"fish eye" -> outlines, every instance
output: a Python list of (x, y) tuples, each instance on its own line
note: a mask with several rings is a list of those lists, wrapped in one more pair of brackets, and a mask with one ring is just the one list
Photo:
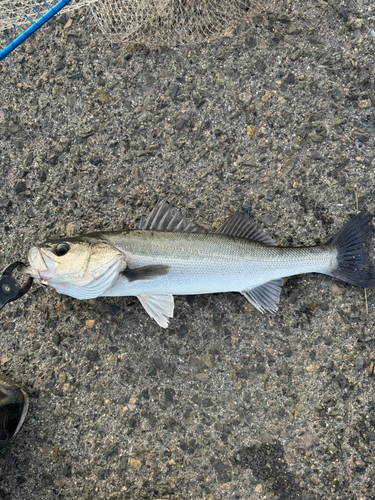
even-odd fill
[(70, 246), (66, 243), (61, 243), (57, 245), (56, 244), (55, 251), (56, 255), (61, 256), (63, 256), (67, 254), (70, 249)]

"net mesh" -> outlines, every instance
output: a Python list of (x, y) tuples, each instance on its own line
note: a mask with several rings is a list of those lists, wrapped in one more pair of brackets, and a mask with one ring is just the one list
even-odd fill
[[(67, 13), (84, 6), (89, 6), (94, 20), (105, 35), (117, 42), (127, 42), (140, 43), (152, 47), (163, 45), (172, 46), (178, 44), (194, 44), (209, 40), (229, 32), (238, 25), (249, 20), (267, 5), (268, 8), (273, 0), (74, 0), (60, 12)], [(48, 10), (41, 0), (0, 0), (0, 32), (11, 29), (13, 24), (24, 30), (31, 22), (25, 18), (25, 14), (35, 22), (39, 17), (32, 8), (37, 8), (42, 15)]]
[(116, 41), (130, 41), (152, 46), (163, 45), (172, 46), (176, 44), (194, 44), (214, 38), (227, 32), (253, 16), (258, 10), (261, 4), (256, 0), (103, 0), (90, 6), (98, 25), (104, 33), (111, 34)]
[[(49, 10), (42, 0), (18, 0), (14, 1), (10, 0), (0, 0), (0, 32), (8, 31), (12, 29), (14, 25), (23, 30), (27, 29), (31, 24), (30, 19), (33, 23), (38, 20), (38, 14), (34, 9), (36, 8), (40, 15), (44, 14)], [(99, 0), (78, 0), (72, 2), (65, 7), (60, 13), (71, 11)], [(50, 0), (47, 2), (51, 5), (55, 5), (57, 1)], [(28, 16), (28, 20), (25, 16)]]

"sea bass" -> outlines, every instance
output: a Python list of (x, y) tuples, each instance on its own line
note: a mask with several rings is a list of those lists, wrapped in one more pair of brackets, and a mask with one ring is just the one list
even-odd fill
[(40, 246), (31, 248), (28, 254), (29, 265), (21, 271), (38, 280), (40, 284), (52, 287), (58, 292), (79, 299), (90, 299), (103, 296), (136, 296), (147, 312), (161, 327), (166, 328), (174, 310), (174, 295), (202, 294), (224, 292), (240, 292), (261, 312), (276, 312), (284, 277), (306, 273), (320, 273), (332, 276), (359, 287), (368, 288), (375, 286), (375, 271), (371, 264), (367, 248), (371, 235), (370, 215), (363, 212), (351, 219), (326, 244), (309, 247), (279, 247), (264, 231), (259, 225), (243, 213), (235, 213), (214, 233), (206, 232), (188, 220), (165, 200), (157, 204), (148, 217), (143, 216), (133, 230), (90, 233), (78, 237), (47, 241)]

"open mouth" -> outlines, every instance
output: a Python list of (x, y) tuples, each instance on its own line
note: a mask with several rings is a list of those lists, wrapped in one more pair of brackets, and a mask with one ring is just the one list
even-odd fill
[(17, 271), (23, 275), (34, 278), (36, 280), (42, 285), (48, 285), (48, 281), (42, 278), (41, 279), (40, 273), (34, 269), (32, 267), (29, 263), (17, 267)]
[(27, 264), (19, 265), (16, 270), (22, 274), (26, 275), (30, 275), (30, 274), (28, 270), (30, 268), (30, 264), (29, 263), (25, 263)]

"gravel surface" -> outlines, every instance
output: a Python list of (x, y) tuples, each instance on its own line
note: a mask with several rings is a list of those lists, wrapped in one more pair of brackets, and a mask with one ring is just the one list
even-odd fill
[[(1, 267), (26, 257), (28, 249), (48, 237), (127, 228), (165, 196), (190, 219), (212, 230), (237, 209), (248, 210), (281, 245), (313, 245), (330, 237), (360, 208), (375, 213), (374, 172), (375, 89), (374, 80), (375, 11), (372, 1), (293, 1), (284, 10), (255, 17), (252, 23), (211, 44), (151, 51), (141, 46), (113, 46), (97, 32), (84, 12), (61, 17), (0, 64), (0, 159), (2, 178), (0, 189)], [(166, 331), (155, 325), (135, 298), (104, 298), (81, 302), (35, 285), (23, 300), (8, 305), (0, 314), (0, 369), (30, 393), (30, 411), (16, 441), (0, 457), (0, 500), (53, 499), (210, 499), (322, 499), (355, 500), (375, 498), (374, 291), (367, 291), (368, 314), (363, 291), (317, 274), (288, 279), (283, 290), (278, 314), (261, 316), (238, 294), (176, 297), (175, 317)]]

